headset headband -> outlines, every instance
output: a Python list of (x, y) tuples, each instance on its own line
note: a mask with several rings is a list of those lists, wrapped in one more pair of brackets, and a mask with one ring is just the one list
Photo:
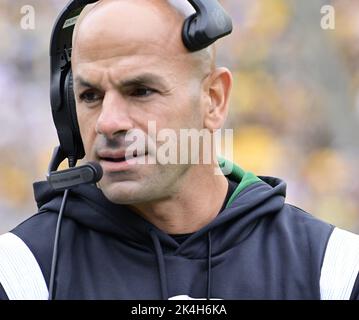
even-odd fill
[[(50, 97), (53, 117), (60, 141), (60, 146), (65, 157), (71, 157), (76, 160), (84, 157), (85, 153), (83, 147), (81, 138), (78, 133), (76, 113), (71, 114), (71, 110), (72, 106), (67, 106), (68, 101), (72, 99), (71, 93), (72, 89), (72, 77), (68, 80), (68, 76), (71, 71), (71, 62), (72, 36), (77, 18), (86, 5), (97, 2), (99, 0), (71, 0), (59, 15), (53, 29), (50, 46), (51, 81), (50, 90)], [(184, 23), (182, 35), (183, 42), (187, 49), (192, 52), (200, 50), (207, 47), (218, 39), (224, 37), (232, 32), (232, 23), (231, 19), (217, 0), (187, 0), (195, 9), (196, 13), (187, 18)], [(71, 90), (67, 90), (70, 81)]]

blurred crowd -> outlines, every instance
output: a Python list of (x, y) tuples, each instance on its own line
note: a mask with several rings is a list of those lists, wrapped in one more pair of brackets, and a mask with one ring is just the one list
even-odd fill
[[(335, 225), (359, 233), (359, 112), (359, 2), (354, 0), (224, 0), (220, 1), (234, 19), (234, 33), (218, 43), (218, 64), (229, 67), (233, 72), (235, 81), (233, 89), (230, 114), (226, 126), (234, 129), (234, 160), (244, 168), (260, 175), (270, 175), (280, 177), (288, 183), (288, 201)], [(49, 98), (49, 66), (48, 49), (51, 29), (57, 15), (68, 0), (0, 0), (0, 120), (0, 234), (36, 212), (31, 183), (45, 178), (47, 167), (53, 147), (58, 143), (51, 116)], [(35, 9), (35, 30), (22, 30), (20, 23), (22, 16), (20, 9), (25, 5), (32, 5)], [(321, 29), (322, 5), (331, 5), (335, 10), (335, 30), (325, 30)]]

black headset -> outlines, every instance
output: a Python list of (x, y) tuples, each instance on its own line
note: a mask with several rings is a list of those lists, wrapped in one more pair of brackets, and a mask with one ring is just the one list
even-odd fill
[[(58, 159), (60, 162), (66, 158), (74, 165), (78, 159), (82, 159), (85, 155), (85, 153), (79, 129), (76, 113), (71, 64), (72, 36), (76, 19), (80, 14), (86, 5), (96, 2), (98, 0), (71, 0), (60, 14), (55, 23), (52, 34), (50, 48), (51, 80), (50, 95), (53, 119), (56, 127), (60, 145), (60, 154), (62, 159)], [(231, 19), (217, 0), (187, 0), (195, 9), (196, 13), (187, 18), (184, 23), (182, 34), (183, 43), (190, 52), (194, 52), (203, 49), (207, 47), (218, 39), (232, 33), (232, 23)]]

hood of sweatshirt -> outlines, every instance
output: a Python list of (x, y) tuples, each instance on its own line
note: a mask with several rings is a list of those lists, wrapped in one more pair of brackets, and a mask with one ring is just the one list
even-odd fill
[[(70, 191), (64, 216), (71, 219), (88, 228), (118, 238), (146, 251), (153, 251), (153, 235), (157, 236), (164, 254), (170, 253), (194, 259), (207, 257), (208, 253), (207, 242), (207, 236), (210, 231), (212, 240), (211, 255), (218, 255), (230, 249), (246, 238), (262, 216), (271, 214), (280, 211), (284, 205), (286, 186), (284, 182), (276, 178), (266, 177), (259, 178), (252, 174), (243, 170), (234, 164), (232, 172), (227, 178), (239, 184), (223, 211), (210, 223), (193, 234), (180, 244), (171, 237), (131, 210), (126, 206), (112, 203), (106, 198), (100, 189), (93, 185), (84, 185), (74, 188)], [(63, 192), (55, 192), (47, 182), (39, 182), (34, 184), (35, 197), (40, 212), (45, 211), (58, 213), (62, 202)], [(220, 160), (221, 167), (229, 164), (225, 160)]]
[[(207, 279), (206, 289), (207, 300), (212, 297), (213, 278), (212, 273), (214, 258), (219, 257), (246, 239), (256, 227), (262, 217), (277, 213), (284, 207), (286, 184), (279, 179), (267, 177), (258, 177), (223, 159), (219, 159), (221, 170), (233, 168), (227, 178), (239, 184), (224, 208), (213, 221), (188, 237), (184, 242), (179, 243), (171, 236), (167, 234), (131, 210), (128, 206), (115, 204), (109, 201), (104, 195), (101, 190), (94, 185), (83, 185), (70, 190), (65, 209), (64, 218), (72, 220), (83, 229), (93, 230), (97, 234), (116, 239), (126, 246), (130, 251), (135, 249), (155, 255), (162, 299), (166, 300), (170, 297), (168, 283), (176, 280), (166, 272), (166, 258), (175, 257), (195, 262), (203, 259), (207, 261)], [(59, 213), (63, 198), (63, 193), (54, 191), (47, 182), (34, 183), (35, 198), (40, 212)]]
[[(64, 213), (59, 241), (58, 262), (54, 264), (50, 261), (54, 254), (54, 238), (56, 222), (64, 196), (62, 192), (55, 192), (46, 181), (34, 184), (35, 195), (40, 212), (13, 230), (29, 247), (38, 261), (46, 282), (55, 278), (55, 299), (173, 299), (180, 297), (235, 299), (284, 299), (320, 298), (319, 279), (323, 255), (332, 227), (318, 220), (295, 207), (285, 204), (286, 184), (278, 178), (257, 177), (233, 164), (233, 170), (226, 178), (237, 183), (237, 187), (221, 212), (208, 224), (182, 241), (160, 230), (126, 206), (111, 203), (95, 185), (82, 185), (70, 191)], [(230, 168), (230, 163), (220, 160), (220, 166), (224, 169)], [(54, 277), (50, 277), (50, 270), (57, 270)]]
[[(247, 238), (264, 216), (273, 215), (281, 211), (284, 206), (286, 184), (279, 179), (267, 177), (258, 178), (254, 175), (223, 159), (219, 159), (219, 163), (222, 170), (232, 168), (231, 174), (227, 175), (228, 179), (235, 181), (238, 185), (224, 208), (213, 221), (188, 237), (185, 241), (179, 243), (171, 236), (160, 230), (155, 226), (134, 212), (127, 206), (112, 203), (105, 197), (101, 190), (94, 185), (84, 185), (71, 189), (68, 196), (64, 214), (64, 218), (73, 222), (83, 230), (94, 231), (101, 238), (117, 239), (126, 249), (127, 254), (146, 255), (155, 256), (157, 263), (157, 271), (159, 279), (160, 296), (166, 300), (173, 294), (173, 285), (179, 285), (172, 267), (173, 258), (183, 260), (193, 272), (200, 272), (199, 261), (206, 261), (206, 283), (199, 287), (206, 288), (207, 300), (212, 297), (214, 285), (218, 286), (217, 282), (213, 282), (212, 270), (227, 253)], [(40, 212), (51, 214), (58, 214), (63, 200), (63, 193), (54, 191), (47, 182), (34, 183), (35, 196)], [(167, 267), (168, 262), (172, 271), (168, 274)], [(63, 288), (66, 284), (62, 282), (58, 285)], [(148, 273), (148, 268), (141, 271)], [(145, 260), (137, 262), (146, 264)], [(65, 229), (61, 237), (65, 237)], [(192, 260), (192, 268), (188, 264)], [(81, 253), (72, 252), (77, 256)], [(99, 248), (93, 248), (97, 253)], [(60, 290), (60, 296), (65, 289)], [(149, 288), (146, 292), (151, 292)]]

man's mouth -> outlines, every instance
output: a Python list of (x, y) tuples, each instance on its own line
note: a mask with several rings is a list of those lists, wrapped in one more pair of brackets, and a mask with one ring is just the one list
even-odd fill
[(147, 152), (139, 154), (138, 154), (136, 150), (133, 154), (125, 156), (125, 154), (121, 155), (115, 155), (100, 156), (100, 160), (102, 160), (112, 162), (121, 162), (132, 159), (147, 155)]
[(111, 162), (122, 162), (126, 161), (126, 158), (125, 157), (115, 158), (107, 157), (103, 157), (105, 158), (100, 158), (100, 160)]
[(100, 161), (100, 164), (104, 167), (105, 171), (120, 171), (128, 168), (129, 166), (137, 164), (137, 160), (142, 157), (146, 156), (149, 154), (147, 152), (139, 153), (136, 151), (131, 154), (126, 155), (126, 153), (122, 152), (112, 152), (108, 151), (110, 152), (100, 152), (98, 153), (98, 157)]

